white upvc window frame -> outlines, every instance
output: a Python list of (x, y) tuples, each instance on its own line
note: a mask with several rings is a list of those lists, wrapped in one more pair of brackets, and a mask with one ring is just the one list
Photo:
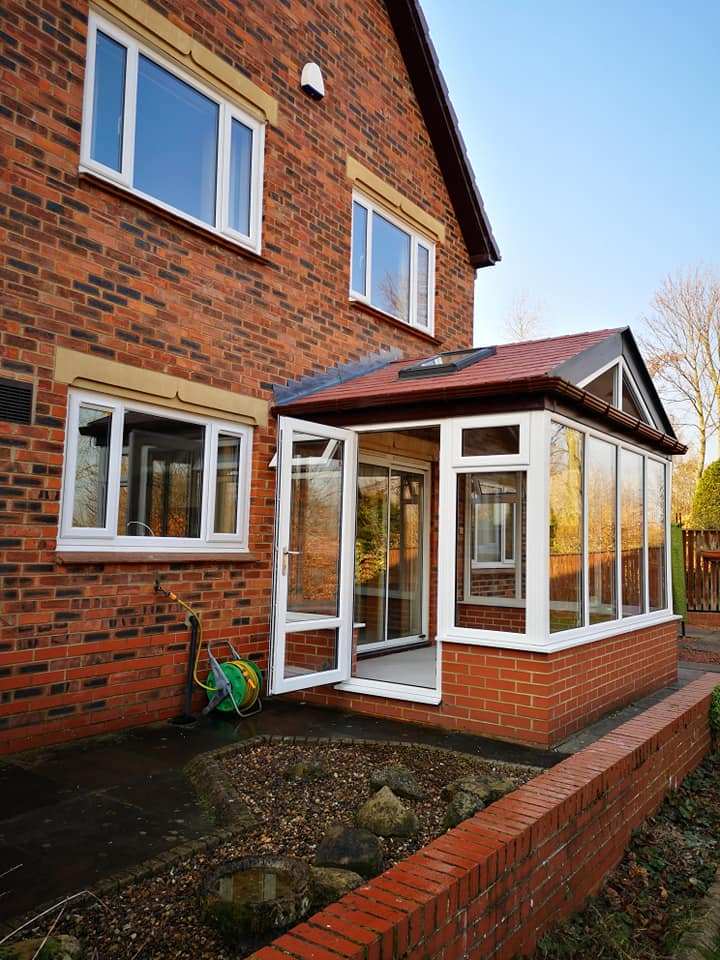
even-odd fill
[[(165, 56), (160, 54), (109, 19), (91, 10), (88, 19), (87, 50), (82, 116), (80, 170), (93, 175), (202, 229), (259, 254), (261, 249), (264, 145), (265, 125)], [(209, 224), (133, 186), (138, 64), (141, 54), (218, 105), (218, 140), (215, 203), (215, 224)], [(98, 30), (126, 48), (126, 63), (123, 115), (121, 171), (115, 170), (91, 157), (96, 46)], [(253, 136), (251, 166), (249, 235), (245, 235), (229, 225), (229, 202), (231, 125), (234, 119), (249, 127)]]
[[(349, 288), (350, 299), (364, 304), (396, 321), (428, 334), (434, 335), (435, 271), (436, 243), (404, 222), (387, 209), (356, 190), (352, 191), (351, 211), (350, 277)], [(373, 303), (371, 297), (373, 220), (375, 214), (381, 216), (404, 233), (410, 238), (410, 269), (409, 284), (410, 298), (408, 319), (397, 316)], [(356, 203), (366, 209), (367, 221), (365, 252), (365, 292), (353, 289), (352, 262), (355, 226), (353, 208)], [(418, 289), (417, 250), (418, 246), (423, 247), (428, 253), (428, 321), (425, 326), (417, 320)]]
[[(530, 650), (537, 630), (530, 615), (537, 605), (531, 603), (531, 597), (537, 592), (531, 589), (542, 562), (541, 528), (536, 517), (542, 514), (543, 492), (542, 464), (533, 458), (532, 438), (542, 426), (543, 411), (452, 418), (443, 422), (441, 429), (438, 559), (438, 634), (443, 641)], [(494, 606), (525, 607), (527, 619), (525, 633), (455, 626), (457, 544), (457, 482), (461, 475), (498, 472), (524, 472), (526, 485), (526, 596), (524, 600), (509, 598), (475, 598), (468, 600), (468, 565), (466, 560), (463, 602)], [(462, 455), (462, 430), (475, 427), (493, 427), (517, 425), (519, 429), (519, 453), (470, 457)], [(515, 568), (519, 575), (521, 566), (516, 555)], [(465, 535), (466, 559), (469, 538)]]
[[(438, 560), (438, 639), (444, 643), (457, 643), (547, 653), (551, 653), (676, 619), (672, 609), (670, 553), (670, 508), (672, 489), (672, 461), (613, 434), (596, 429), (572, 418), (544, 410), (496, 416), (456, 418), (441, 423)], [(622, 447), (665, 466), (665, 578), (666, 606), (660, 610), (589, 625), (589, 582), (587, 574), (587, 484), (584, 477), (583, 551), (584, 593), (583, 627), (550, 634), (549, 630), (550, 596), (549, 569), (549, 490), (550, 468), (549, 445), (553, 420), (615, 446), (617, 458)], [(524, 602), (491, 600), (493, 606), (524, 606), (526, 611), (525, 633), (455, 627), (457, 505), (456, 487), (458, 475), (463, 473), (496, 472), (520, 469), (526, 471), (526, 573)], [(511, 464), (496, 458), (461, 458), (461, 431), (469, 425), (492, 426), (507, 422), (521, 423), (521, 453)], [(649, 612), (648, 544), (647, 535), (647, 469), (644, 470), (644, 609)], [(616, 588), (618, 608), (621, 612), (620, 555), (620, 519), (616, 523)], [(620, 477), (618, 472), (615, 504), (620, 504)]]
[(619, 355), (600, 367), (577, 384), (579, 388), (584, 389), (601, 375), (612, 368), (616, 368), (614, 379), (613, 400), (612, 405), (618, 409), (623, 410), (622, 402), (623, 378), (628, 379), (633, 395), (646, 419), (648, 424), (656, 429), (661, 429), (657, 424), (646, 403), (631, 371), (623, 356)]
[[(673, 618), (672, 602), (670, 520), (672, 461), (616, 436), (596, 429), (569, 417), (554, 413), (547, 413), (547, 446), (549, 450), (552, 422), (564, 425), (583, 434), (583, 626), (550, 634), (549, 625), (550, 604), (549, 595), (549, 536), (545, 535), (548, 542), (548, 561), (544, 607), (545, 627), (549, 651), (560, 649), (627, 632)], [(589, 621), (589, 570), (588, 549), (587, 466), (586, 447), (588, 437), (595, 437), (616, 447), (616, 546), (615, 569), (617, 615), (615, 619), (592, 625)], [(622, 486), (620, 468), (620, 452), (624, 449), (643, 457), (643, 613), (622, 617), (622, 552), (621, 533)], [(647, 463), (650, 459), (664, 467), (665, 491), (665, 591), (666, 607), (649, 612), (649, 555), (647, 513)], [(549, 501), (549, 455), (546, 482)]]
[[(252, 428), (246, 425), (196, 415), (164, 406), (157, 406), (83, 390), (71, 389), (68, 395), (68, 411), (66, 425), (60, 516), (57, 544), (57, 550), (63, 552), (82, 551), (147, 553), (248, 553), (249, 510), (252, 454)], [(126, 410), (149, 413), (165, 418), (197, 425), (204, 427), (203, 473), (200, 536), (195, 538), (117, 535), (120, 488), (120, 472), (122, 453), (123, 415)], [(82, 528), (72, 526), (79, 413), (83, 404), (112, 412), (105, 521), (103, 528)], [(220, 434), (240, 438), (236, 529), (234, 533), (215, 533), (214, 527), (217, 468), (217, 443)]]

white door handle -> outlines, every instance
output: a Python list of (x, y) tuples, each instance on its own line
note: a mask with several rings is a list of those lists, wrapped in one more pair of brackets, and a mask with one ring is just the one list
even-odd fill
[(289, 555), (300, 555), (301, 551), (295, 550), (289, 550), (287, 547), (282, 550), (282, 572), (283, 576), (287, 575), (287, 565), (288, 567), (287, 559)]

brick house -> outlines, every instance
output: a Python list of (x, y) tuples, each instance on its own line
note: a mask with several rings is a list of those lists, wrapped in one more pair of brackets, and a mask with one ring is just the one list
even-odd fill
[[(676, 671), (667, 532), (671, 455), (682, 451), (627, 329), (471, 351), (474, 273), (499, 257), (417, 0), (374, 0), (367, 4), (193, 3), (101, 0), (73, 5), (51, 0), (43, 6), (10, 2), (3, 14), (1, 429), (3, 455), (0, 644), (0, 753), (168, 718), (181, 709), (189, 631), (178, 607), (155, 589), (157, 581), (193, 606), (218, 653), (227, 641), (267, 672), (268, 692), (533, 743), (550, 744), (615, 706), (667, 682)], [(300, 88), (303, 66), (320, 65), (325, 96)]]

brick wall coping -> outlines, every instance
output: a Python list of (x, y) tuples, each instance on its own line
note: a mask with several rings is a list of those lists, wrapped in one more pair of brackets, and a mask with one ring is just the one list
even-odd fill
[(710, 746), (708, 714), (710, 696), (719, 679), (717, 675), (706, 674), (596, 742), (543, 773), (406, 859), (257, 951), (253, 960), (338, 960), (395, 960), (406, 956), (416, 960), (494, 957), (505, 960), (533, 949), (539, 935), (556, 920), (573, 912), (621, 859), (632, 830), (657, 809), (666, 793), (700, 762)]

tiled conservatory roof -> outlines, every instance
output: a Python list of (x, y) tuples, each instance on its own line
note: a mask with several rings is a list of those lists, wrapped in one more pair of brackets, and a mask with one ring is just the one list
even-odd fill
[(557, 368), (589, 348), (622, 332), (623, 328), (611, 328), (564, 336), (497, 345), (492, 354), (462, 369), (438, 376), (429, 376), (418, 379), (401, 377), (400, 371), (421, 362), (422, 357), (393, 360), (376, 369), (309, 392), (276, 405), (275, 412), (299, 417), (370, 408), (425, 405), (472, 398), (505, 397), (536, 393), (554, 393), (605, 416), (626, 430), (631, 429), (668, 452), (684, 453), (685, 447), (677, 439), (661, 432), (617, 409), (558, 375)]

